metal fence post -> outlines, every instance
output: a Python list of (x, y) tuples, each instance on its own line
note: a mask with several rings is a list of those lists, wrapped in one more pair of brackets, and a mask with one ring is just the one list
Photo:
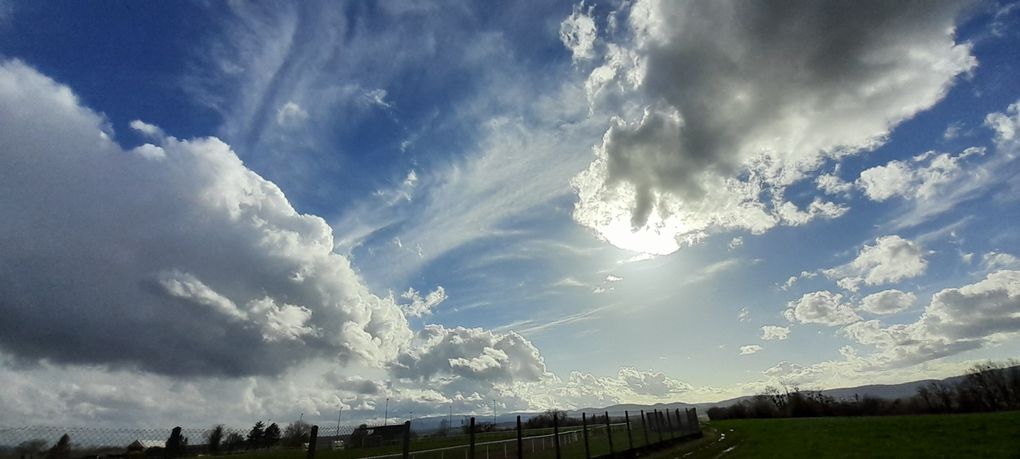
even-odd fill
[(402, 459), (409, 459), (410, 444), (411, 430), (411, 422), (407, 420), (404, 424), (404, 430), (402, 446)]
[(629, 415), (628, 411), (625, 411), (625, 419), (627, 431), (628, 442), (628, 446), (631, 451), (634, 447), (632, 435), (631, 424), (629, 419)]
[(663, 434), (663, 427), (662, 423), (661, 412), (654, 410), (655, 418), (655, 425), (657, 433), (658, 431), (659, 443), (661, 443), (664, 441)]
[(675, 408), (675, 414), (677, 421), (677, 427), (681, 434), (684, 435), (687, 433), (683, 422), (681, 417), (679, 413), (679, 408)]
[(649, 437), (647, 423), (647, 421), (644, 410), (640, 410), (644, 440), (644, 445), (646, 448), (649, 444)]
[(586, 414), (582, 412), (582, 425), (583, 437), (585, 449), (585, 458), (590, 459), (591, 457), (590, 453), (589, 440), (587, 425)]
[(554, 439), (555, 455), (556, 459), (560, 459), (561, 457), (560, 442), (558, 424), (558, 412), (554, 411), (553, 414), (553, 427)]
[(521, 417), (519, 414), (517, 417), (516, 429), (517, 441), (517, 459), (523, 459), (523, 447), (522, 430)]
[(307, 452), (307, 459), (314, 459), (316, 453), (317, 439), (319, 429), (317, 425), (313, 425), (310, 430), (309, 439), (309, 444)]
[(469, 459), (475, 459), (475, 418), (471, 416), (469, 424)]
[(667, 408), (663, 413), (666, 420), (667, 428), (669, 432), (670, 436), (671, 439), (676, 437), (675, 436), (675, 430), (674, 430), (670, 415), (670, 413)]
[(606, 424), (610, 453), (610, 457), (615, 457), (615, 453), (614, 449), (610, 419), (607, 411), (605, 411)]

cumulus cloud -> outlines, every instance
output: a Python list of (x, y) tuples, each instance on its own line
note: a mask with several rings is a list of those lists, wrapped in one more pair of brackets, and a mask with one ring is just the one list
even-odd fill
[(166, 136), (163, 130), (157, 126), (138, 120), (133, 120), (128, 124), (131, 128), (149, 138), (155, 140), (162, 140)]
[(784, 340), (788, 339), (790, 332), (790, 328), (778, 326), (766, 325), (761, 328), (762, 332), (761, 340)]
[(402, 308), (407, 315), (418, 317), (431, 314), (434, 308), (447, 299), (447, 295), (443, 286), (438, 286), (435, 290), (429, 293), (423, 298), (418, 291), (410, 288), (400, 296), (402, 299), (411, 301), (410, 303), (402, 305)]
[(565, 380), (548, 374), (539, 382), (526, 384), (516, 389), (522, 392), (535, 394), (536, 406), (555, 406), (565, 408), (581, 408), (621, 403), (653, 403), (670, 400), (682, 394), (688, 394), (696, 389), (689, 384), (656, 371), (625, 368), (620, 369), (615, 376), (606, 377), (575, 371), (571, 372)]
[(745, 321), (749, 320), (750, 315), (750, 311), (745, 307), (739, 311), (738, 316), (738, 320), (741, 322), (745, 322)]
[(739, 351), (739, 355), (750, 355), (758, 352), (764, 349), (759, 345), (743, 345), (745, 346), (740, 346)]
[(594, 57), (594, 44), (597, 37), (596, 25), (591, 15), (594, 5), (586, 9), (583, 1), (579, 4), (574, 6), (572, 14), (561, 22), (559, 32), (561, 41), (571, 52), (574, 61), (590, 59)]
[(677, 395), (691, 390), (691, 385), (669, 377), (662, 372), (646, 371), (637, 370), (633, 368), (623, 368), (618, 371), (617, 379), (621, 381), (628, 389), (639, 395), (647, 395), (657, 397), (667, 397), (671, 395)]
[(886, 326), (877, 320), (859, 322), (844, 328), (843, 333), (858, 343), (875, 348), (876, 352), (863, 358), (866, 365), (873, 368), (883, 368), (910, 365), (935, 359), (986, 346), (1004, 337), (1017, 335), (1020, 331), (1020, 271), (1002, 270), (988, 274), (985, 279), (962, 287), (943, 289), (935, 294), (918, 320), (908, 324), (895, 324)]
[(738, 236), (731, 239), (731, 240), (728, 244), (729, 249), (733, 250), (734, 249), (741, 247), (744, 243), (743, 238)]
[(1012, 143), (1017, 141), (1017, 133), (1020, 132), (1020, 101), (1009, 105), (1005, 113), (999, 112), (994, 112), (987, 115), (985, 119), (985, 125), (992, 129), (996, 135), (996, 140), (1000, 145)]
[(400, 354), (392, 365), (391, 372), (397, 377), (422, 381), (454, 376), (487, 383), (509, 383), (515, 381), (539, 380), (545, 372), (545, 364), (537, 349), (526, 339), (515, 332), (497, 333), (476, 328), (449, 328), (439, 325), (427, 325), (418, 334), (419, 345), (409, 348)]
[(962, 161), (971, 156), (980, 156), (984, 154), (984, 148), (971, 147), (956, 155), (945, 153), (928, 152), (914, 158), (912, 164), (904, 161), (895, 160), (883, 165), (870, 168), (862, 171), (856, 183), (870, 200), (884, 201), (893, 197), (926, 200), (934, 198), (946, 188), (957, 182), (968, 178), (975, 179), (982, 175), (981, 170), (969, 170), (963, 167)]
[(860, 317), (854, 312), (850, 304), (844, 301), (843, 295), (826, 291), (817, 291), (803, 295), (799, 300), (788, 302), (788, 307), (784, 312), (784, 316), (792, 322), (822, 324), (830, 326), (843, 325), (858, 321)]
[[(215, 138), (181, 140), (168, 136), (160, 142), (161, 158), (127, 153), (102, 128), (108, 124), (102, 116), (82, 105), (71, 91), (17, 60), (0, 63), (0, 141), (6, 148), (0, 160), (0, 204), (6, 215), (0, 226), (0, 309), (6, 318), (0, 325), (0, 345), (17, 358), (65, 363), (123, 366), (172, 375), (232, 375), (275, 374), (308, 359), (356, 360), (377, 366), (395, 357), (414, 335), (397, 305), (368, 291), (346, 259), (334, 252), (332, 229), (319, 217), (297, 213), (277, 186), (246, 168), (229, 146)], [(132, 123), (143, 132), (160, 132), (146, 124)]]
[(894, 289), (890, 289), (865, 296), (861, 301), (860, 309), (875, 314), (892, 314), (904, 311), (912, 306), (916, 303), (917, 299), (915, 294)]
[(670, 253), (683, 245), (700, 241), (710, 230), (745, 229), (757, 234), (780, 224), (798, 225), (818, 217), (833, 218), (845, 212), (839, 204), (816, 201), (803, 211), (782, 198), (786, 187), (809, 176), (827, 160), (874, 148), (894, 126), (941, 100), (956, 77), (977, 65), (968, 44), (955, 43), (954, 30), (960, 4), (924, 5), (906, 2), (875, 2), (867, 5), (817, 2), (750, 4), (739, 2), (680, 2), (638, 0), (626, 9), (628, 30), (615, 48), (609, 45), (604, 65), (592, 72), (588, 81), (589, 97), (612, 89), (634, 109), (623, 108), (595, 149), (595, 161), (572, 181), (579, 194), (573, 217), (618, 247), (655, 254)]
[(821, 271), (826, 277), (836, 280), (840, 287), (852, 291), (857, 291), (862, 283), (871, 286), (897, 282), (923, 274), (927, 266), (927, 261), (921, 248), (917, 243), (904, 239), (897, 235), (878, 237), (872, 245), (865, 245), (859, 252), (856, 258), (847, 264)]
[(846, 194), (853, 189), (853, 184), (842, 180), (839, 176), (832, 174), (823, 174), (816, 177), (815, 181), (817, 188), (827, 194), (834, 195)]

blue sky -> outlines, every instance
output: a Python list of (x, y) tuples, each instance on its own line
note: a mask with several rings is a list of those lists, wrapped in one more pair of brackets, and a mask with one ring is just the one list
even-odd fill
[[(366, 421), (379, 416), (377, 402), (389, 396), (396, 411), (484, 413), (495, 399), (501, 411), (592, 406), (621, 402), (714, 401), (780, 384), (820, 388), (954, 375), (980, 360), (1015, 358), (1020, 330), (1020, 265), (1017, 233), (1020, 35), (1016, 3), (807, 5), (636, 1), (632, 2), (520, 2), (496, 5), (467, 2), (190, 2), (130, 4), (0, 2), (0, 94), (3, 98), (0, 252), (0, 308), (12, 320), (0, 328), (1, 423), (241, 423), (260, 417), (331, 417), (337, 406)], [(179, 406), (163, 407), (152, 400), (181, 399)]]

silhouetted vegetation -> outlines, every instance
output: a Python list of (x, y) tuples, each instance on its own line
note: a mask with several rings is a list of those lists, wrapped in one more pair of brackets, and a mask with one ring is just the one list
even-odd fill
[(839, 400), (816, 391), (803, 391), (798, 388), (783, 390), (771, 387), (750, 399), (725, 407), (713, 407), (706, 412), (711, 420), (754, 418), (893, 415), (943, 413), (988, 412), (1020, 409), (1020, 362), (1010, 361), (1003, 363), (990, 362), (977, 365), (970, 370), (958, 384), (952, 385), (937, 381), (928, 383), (917, 390), (917, 394), (909, 398), (892, 400), (869, 396), (857, 397), (851, 400)]
[(47, 454), (47, 459), (70, 459), (71, 455), (71, 445), (70, 436), (66, 433), (60, 437), (57, 444), (52, 447)]
[(187, 438), (182, 436), (182, 430), (179, 426), (172, 429), (171, 436), (165, 441), (165, 453), (166, 457), (178, 457), (184, 455), (187, 447)]
[(261, 421), (257, 421), (253, 428), (249, 432), (246, 439), (248, 447), (260, 448), (264, 442), (265, 434), (265, 424)]
[(283, 445), (290, 447), (301, 447), (310, 440), (311, 425), (302, 421), (296, 421), (291, 423), (284, 429), (283, 438)]
[(223, 425), (218, 425), (208, 432), (207, 437), (207, 441), (208, 449), (210, 453), (215, 454), (219, 453), (224, 434), (224, 429)]
[(281, 431), (279, 427), (276, 423), (272, 423), (265, 429), (264, 434), (264, 443), (267, 448), (272, 447), (279, 443), (282, 436)]

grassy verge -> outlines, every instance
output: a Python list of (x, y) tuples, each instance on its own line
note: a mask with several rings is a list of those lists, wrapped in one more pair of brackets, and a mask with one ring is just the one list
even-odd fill
[(872, 417), (790, 419), (748, 420), (733, 420), (708, 423), (705, 428), (705, 438), (675, 449), (652, 455), (654, 459), (677, 458), (688, 459), (713, 458), (802, 457), (806, 458), (905, 457), (929, 458), (934, 457), (1020, 458), (1020, 411), (1003, 413)]

